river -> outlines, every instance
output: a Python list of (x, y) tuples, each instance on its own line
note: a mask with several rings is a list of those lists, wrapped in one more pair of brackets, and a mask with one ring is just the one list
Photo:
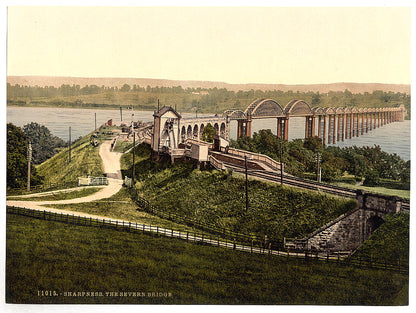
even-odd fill
[[(31, 122), (36, 122), (47, 127), (53, 134), (65, 140), (69, 139), (69, 127), (71, 127), (71, 138), (74, 139), (87, 134), (94, 130), (96, 117), (96, 125), (98, 126), (103, 124), (111, 118), (118, 125), (121, 120), (120, 110), (94, 109), (59, 108), (41, 107), (27, 107), (29, 108), (8, 106), (7, 109), (7, 121), (21, 127)], [(337, 142), (334, 146), (344, 147), (356, 145), (357, 146), (369, 146), (378, 145), (385, 151), (389, 153), (395, 153), (405, 160), (410, 160), (410, 120), (404, 120), (406, 121), (393, 123), (371, 131), (366, 134), (351, 139), (347, 139), (343, 142)], [(291, 118), (289, 125), (289, 141), (298, 138), (303, 138), (304, 134), (304, 118)], [(122, 110), (123, 121), (131, 121), (133, 113), (134, 115), (134, 120), (153, 121), (153, 111), (140, 111)], [(276, 119), (253, 120), (252, 129), (253, 133), (263, 129), (271, 129), (273, 133), (276, 133)], [(230, 127), (230, 135), (233, 140), (237, 137), (236, 121), (232, 121)], [(183, 113), (182, 117), (191, 117), (195, 114), (189, 113)]]

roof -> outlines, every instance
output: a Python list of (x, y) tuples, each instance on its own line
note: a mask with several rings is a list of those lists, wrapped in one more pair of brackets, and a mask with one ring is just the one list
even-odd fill
[(157, 112), (156, 112), (152, 115), (155, 117), (160, 117), (164, 115), (165, 114), (170, 111), (174, 113), (178, 118), (181, 118), (181, 115), (177, 112), (171, 107), (166, 107), (166, 106), (164, 107)]

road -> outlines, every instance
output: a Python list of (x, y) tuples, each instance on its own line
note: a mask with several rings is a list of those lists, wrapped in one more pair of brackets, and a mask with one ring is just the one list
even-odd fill
[(123, 183), (121, 175), (120, 160), (122, 153), (110, 151), (111, 145), (111, 140), (107, 141), (104, 141), (100, 146), (99, 154), (103, 162), (104, 171), (107, 175), (109, 184), (97, 192), (88, 196), (73, 199), (49, 201), (41, 201), (7, 200), (6, 203), (8, 206), (12, 206), (28, 208), (39, 210), (47, 210), (56, 211), (49, 208), (44, 207), (45, 205), (52, 206), (55, 204), (71, 204), (89, 202), (98, 200), (108, 198), (117, 193), (122, 187), (122, 183)]

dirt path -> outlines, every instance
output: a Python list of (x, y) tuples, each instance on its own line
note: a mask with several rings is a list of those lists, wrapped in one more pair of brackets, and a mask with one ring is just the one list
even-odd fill
[(17, 201), (11, 200), (6, 201), (7, 206), (12, 206), (30, 208), (40, 210), (51, 210), (48, 208), (43, 207), (43, 205), (64, 204), (69, 204), (89, 202), (98, 200), (108, 198), (117, 193), (122, 188), (122, 184), (120, 164), (121, 153), (110, 151), (111, 144), (111, 140), (102, 143), (100, 147), (99, 154), (103, 162), (104, 170), (108, 177), (113, 177), (108, 179), (109, 184), (97, 192), (91, 195), (79, 198), (65, 200), (45, 201), (25, 201), (21, 200)]

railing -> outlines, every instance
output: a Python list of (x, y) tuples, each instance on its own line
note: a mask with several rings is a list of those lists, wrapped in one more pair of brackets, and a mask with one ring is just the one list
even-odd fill
[(6, 194), (9, 195), (21, 195), (35, 193), (59, 189), (77, 187), (78, 185), (78, 181), (72, 181), (70, 182), (50, 183), (41, 185), (31, 186), (31, 188), (28, 192), (26, 188), (15, 188), (6, 190)]
[(7, 213), (20, 215), (45, 220), (61, 222), (68, 224), (92, 227), (107, 228), (134, 233), (141, 233), (180, 239), (189, 242), (204, 244), (231, 249), (235, 250), (272, 256), (277, 256), (291, 258), (299, 258), (307, 260), (317, 260), (349, 266), (354, 266), (396, 271), (404, 273), (408, 273), (409, 269), (408, 263), (401, 264), (399, 259), (398, 264), (392, 264), (376, 262), (370, 259), (359, 256), (358, 258), (344, 257), (351, 255), (341, 253), (319, 253), (315, 251), (293, 251), (295, 252), (274, 250), (271, 243), (267, 244), (253, 240), (247, 245), (239, 243), (236, 238), (229, 240), (218, 235), (199, 233), (195, 231), (182, 231), (164, 228), (157, 226), (121, 220), (116, 220), (94, 217), (83, 216), (74, 214), (69, 214), (23, 208), (7, 206)]
[(108, 178), (106, 177), (89, 177), (85, 178), (79, 178), (78, 181), (78, 185), (81, 186), (87, 185), (88, 186), (109, 185), (108, 184)]
[(185, 156), (186, 152), (186, 149), (181, 149), (169, 148), (168, 152), (170, 156), (177, 156), (182, 157), (180, 156)]
[(260, 162), (262, 162), (276, 170), (280, 170), (280, 168), (281, 164), (268, 156), (261, 154), (243, 150), (236, 149), (231, 147), (228, 149), (228, 153), (237, 156), (242, 157), (247, 156), (251, 158), (251, 160), (256, 160)]
[(210, 150), (211, 148), (212, 150), (213, 145), (212, 143), (206, 142), (204, 141), (191, 138), (187, 138), (189, 139), (186, 139), (186, 144), (191, 144), (193, 143), (199, 145), (203, 144), (208, 146)]
[(215, 168), (219, 170), (224, 170), (225, 168), (224, 163), (218, 160), (214, 157), (211, 155), (210, 154), (208, 158), (210, 163), (214, 168)]

